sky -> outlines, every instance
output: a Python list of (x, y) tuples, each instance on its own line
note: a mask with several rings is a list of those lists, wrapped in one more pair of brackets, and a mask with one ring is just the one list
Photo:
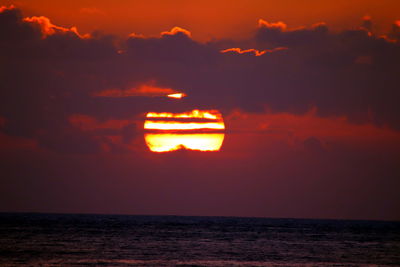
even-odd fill
[[(226, 1), (37, 1), (0, 1), (0, 159), (0, 212), (35, 212), (227, 216), (252, 216), (259, 217), (400, 220), (400, 90), (400, 3), (396, 1), (246, 1), (242, 2)], [(186, 130), (186, 137), (193, 133), (214, 135), (214, 151), (179, 149), (169, 152), (155, 152), (149, 144), (150, 137), (174, 136), (174, 143), (184, 138), (180, 127), (194, 127), (199, 128)], [(173, 125), (168, 132), (146, 128), (145, 123)], [(181, 116), (194, 110), (209, 111), (204, 115), (188, 118)], [(166, 96), (178, 93), (184, 94), (180, 100)], [(213, 130), (200, 125), (216, 125)], [(152, 117), (148, 114), (172, 114)]]

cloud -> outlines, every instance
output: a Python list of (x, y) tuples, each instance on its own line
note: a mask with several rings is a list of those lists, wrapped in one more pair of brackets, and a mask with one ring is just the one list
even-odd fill
[[(68, 132), (71, 133), (75, 133), (75, 135), (69, 135), (66, 139), (71, 141), (67, 144), (69, 149), (80, 147), (70, 142), (81, 141), (85, 141), (92, 145), (80, 149), (74, 153), (94, 153), (102, 151), (103, 152), (118, 152), (118, 153), (140, 149), (140, 145), (136, 144), (138, 143), (136, 139), (141, 132), (138, 128), (138, 122), (136, 118), (124, 119), (111, 119), (103, 121), (99, 121), (94, 117), (82, 114), (72, 114), (68, 119), (70, 125), (72, 126)], [(63, 150), (58, 147), (58, 151), (63, 152), (72, 152), (69, 150)], [(86, 138), (86, 140), (76, 140), (76, 138)]]
[(283, 22), (279, 21), (280, 22), (273, 22), (271, 23), (266, 21), (262, 19), (259, 19), (258, 22), (258, 27), (260, 28), (277, 29), (275, 30), (285, 31), (287, 29), (287, 25)]
[(2, 128), (5, 124), (6, 123), (6, 119), (2, 117), (0, 117), (0, 128)]
[(110, 89), (99, 92), (97, 92), (93, 94), (94, 96), (103, 97), (120, 97), (141, 96), (155, 97), (162, 96), (166, 96), (170, 94), (174, 94), (179, 92), (171, 88), (167, 88), (159, 87), (156, 86), (154, 81), (153, 81), (143, 84), (139, 86), (124, 90), (118, 89)]
[(329, 142), (333, 142), (342, 141), (346, 143), (350, 143), (356, 141), (372, 142), (389, 140), (396, 141), (400, 141), (400, 132), (387, 128), (377, 127), (371, 123), (355, 124), (350, 121), (345, 116), (339, 117), (318, 117), (315, 107), (303, 114), (294, 114), (286, 112), (278, 113), (267, 112), (259, 113), (252, 113), (236, 110), (227, 116), (225, 118), (228, 130), (234, 133), (251, 133), (258, 134), (273, 135), (282, 139), (291, 144), (300, 143), (312, 137)]
[(36, 139), (30, 138), (17, 137), (5, 134), (0, 131), (0, 149), (4, 151), (10, 152), (11, 151), (18, 151), (22, 150), (23, 151), (37, 149), (38, 145), (38, 143)]
[(307, 150), (313, 153), (322, 153), (324, 152), (324, 148), (321, 142), (318, 138), (312, 137), (310, 137), (303, 141), (304, 146), (306, 149)]
[(394, 22), (392, 26), (392, 29), (388, 36), (389, 38), (398, 42), (399, 40), (400, 42), (400, 20), (398, 20)]
[(10, 7), (4, 6), (0, 6), (0, 13), (2, 13), (8, 10), (15, 10), (15, 6), (13, 5), (8, 6)]
[(328, 34), (328, 26), (324, 23), (318, 23), (314, 24), (311, 28), (306, 28), (302, 27), (297, 29), (288, 29), (287, 25), (282, 22), (273, 23), (269, 23), (263, 20), (259, 20), (259, 26), (255, 37), (258, 42), (267, 43), (271, 44), (275, 46), (286, 46), (291, 47), (301, 45), (312, 45), (311, 41), (312, 42), (321, 42)]
[(94, 118), (90, 116), (86, 115), (78, 114), (74, 114), (68, 117), (68, 119), (71, 125), (83, 131), (90, 131), (102, 129), (108, 129), (119, 130), (130, 124), (135, 122), (133, 122), (129, 120), (108, 120), (104, 122), (99, 122)]
[(167, 36), (180, 35), (184, 35), (190, 38), (191, 38), (191, 32), (187, 30), (180, 27), (174, 27), (169, 31), (165, 31), (161, 33), (161, 36)]
[(285, 47), (278, 47), (273, 49), (268, 49), (260, 51), (256, 49), (249, 49), (243, 50), (240, 48), (230, 48), (219, 51), (222, 53), (233, 52), (235, 52), (239, 54), (254, 53), (255, 56), (260, 56), (268, 52), (269, 53), (288, 49)]
[[(101, 145), (101, 139), (90, 134), (84, 128), (71, 125), (71, 118), (77, 114), (93, 119), (96, 126), (99, 122), (131, 120), (134, 116), (135, 121), (149, 111), (186, 111), (194, 108), (217, 109), (228, 115), (237, 109), (262, 115), (267, 110), (281, 114), (303, 115), (316, 106), (316, 116), (321, 118), (344, 117), (351, 123), (368, 124), (400, 130), (398, 96), (400, 47), (397, 41), (390, 41), (367, 31), (366, 27), (338, 32), (331, 32), (326, 24), (320, 23), (307, 28), (289, 29), (284, 22), (272, 23), (260, 20), (254, 36), (247, 40), (215, 41), (204, 43), (193, 40), (189, 31), (178, 27), (162, 33), (160, 37), (129, 36), (125, 41), (112, 36), (97, 33), (81, 36), (76, 28), (68, 28), (54, 25), (46, 16), (23, 18), (18, 8), (2, 8), (0, 15), (0, 53), (7, 68), (3, 68), (0, 114), (7, 122), (0, 130), (8, 135), (39, 140), (39, 145), (45, 145), (47, 138), (53, 138), (53, 142), (62, 142), (62, 138), (54, 139), (58, 135), (66, 137), (64, 131), (70, 131), (68, 136), (76, 141), (90, 138)], [(162, 96), (177, 92), (184, 92), (191, 97), (182, 99), (177, 103), (167, 99), (147, 96)], [(389, 36), (394, 40), (398, 28), (394, 27)], [(79, 142), (71, 142), (69, 146), (79, 146)], [(122, 135), (120, 128), (115, 135)], [(250, 49), (242, 49), (238, 47), (253, 47)], [(47, 147), (56, 148), (56, 144)]]
[[(335, 32), (322, 23), (306, 28), (291, 29), (284, 23), (261, 22), (254, 35), (246, 40), (216, 40), (204, 43), (192, 39), (186, 30), (174, 29), (157, 37), (129, 36), (126, 40), (95, 32), (83, 39), (76, 29), (53, 25), (47, 17), (24, 19), (18, 8), (0, 8), (0, 77), (0, 167), (2, 174), (0, 193), (0, 210), (39, 211), (137, 213), (261, 216), (301, 217), (372, 218), (399, 219), (399, 119), (400, 49), (397, 23), (386, 37), (376, 36), (364, 20), (363, 27)], [(143, 139), (143, 120), (147, 112), (183, 112), (195, 109), (216, 109), (222, 112), (226, 128), (225, 141), (219, 153), (198, 153), (187, 151), (161, 155), (148, 152)], [(148, 97), (172, 92), (184, 92), (189, 96), (178, 101), (163, 97)], [(272, 51), (281, 47), (288, 47), (283, 51)]]
[(43, 37), (44, 38), (45, 38), (50, 35), (52, 35), (56, 33), (72, 33), (76, 35), (81, 38), (89, 38), (90, 36), (89, 34), (81, 35), (78, 31), (76, 27), (71, 27), (70, 29), (58, 26), (55, 25), (50, 22), (50, 19), (44, 16), (35, 16), (31, 17), (27, 17), (23, 19), (23, 21), (31, 23), (35, 23), (39, 25), (40, 26)]
[(372, 30), (373, 25), (371, 16), (366, 15), (366, 16), (363, 17), (362, 28), (363, 28), (368, 31), (371, 32)]

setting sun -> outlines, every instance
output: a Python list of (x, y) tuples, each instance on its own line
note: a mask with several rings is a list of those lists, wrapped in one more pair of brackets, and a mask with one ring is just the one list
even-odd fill
[(149, 149), (153, 152), (163, 152), (174, 151), (180, 149), (186, 149), (202, 151), (219, 151), (222, 145), (224, 137), (224, 133), (222, 132), (225, 128), (221, 113), (216, 110), (191, 110), (193, 111), (182, 113), (171, 113), (167, 112), (159, 113), (151, 112), (147, 113), (143, 128), (148, 131), (145, 135), (145, 141)]
[(223, 141), (224, 137), (224, 133), (209, 133), (187, 134), (156, 134), (150, 133), (145, 135), (145, 139), (146, 143), (151, 151), (156, 152), (164, 152), (173, 151), (184, 148), (185, 149), (204, 151), (217, 151), (221, 148)]

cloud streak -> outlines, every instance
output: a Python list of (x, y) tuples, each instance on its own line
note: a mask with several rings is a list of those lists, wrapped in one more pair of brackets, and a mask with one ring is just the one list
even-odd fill
[(243, 50), (240, 48), (230, 48), (219, 51), (222, 53), (233, 52), (235, 52), (239, 54), (253, 53), (256, 56), (260, 56), (265, 54), (266, 53), (270, 53), (288, 49), (285, 47), (276, 47), (278, 48), (263, 50), (260, 51), (256, 49), (247, 49)]

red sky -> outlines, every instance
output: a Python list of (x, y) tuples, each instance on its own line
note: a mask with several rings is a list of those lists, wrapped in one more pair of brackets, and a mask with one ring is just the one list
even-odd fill
[[(399, 94), (400, 75), (400, 1), (247, 1), (162, 1), (22, 1), (0, 1), (0, 5), (13, 3), (16, 8), (0, 8), (0, 173), (0, 211), (202, 215), (400, 220), (400, 199), (400, 123)], [(225, 138), (220, 152), (179, 151), (153, 154), (145, 145), (143, 124), (148, 112), (187, 112), (194, 109), (219, 110), (223, 116)], [(187, 94), (183, 99), (169, 99), (165, 95), (179, 92)], [(208, 118), (195, 118), (204, 123)]]
[(286, 0), (281, 1), (271, 0), (258, 0), (242, 1), (216, 0), (186, 1), (180, 0), (164, 1), (160, 0), (138, 1), (127, 1), (123, 0), (109, 1), (105, 0), (59, 1), (35, 0), (21, 0), (17, 1), (0, 1), (0, 4), (14, 4), (23, 9), (25, 16), (40, 15), (49, 16), (56, 25), (75, 26), (83, 33), (99, 30), (114, 34), (127, 35), (132, 32), (147, 35), (157, 35), (162, 31), (178, 26), (188, 29), (192, 32), (195, 39), (202, 40), (227, 37), (232, 38), (247, 37), (253, 32), (258, 20), (263, 19), (270, 21), (283, 21), (293, 28), (304, 26), (310, 26), (315, 23), (326, 22), (334, 31), (358, 26), (363, 16), (368, 15), (372, 17), (375, 24), (374, 28), (378, 33), (386, 32), (394, 21), (400, 19), (400, 3), (396, 0), (354, 0), (350, 1), (342, 0), (310, 0), (306, 1)]

